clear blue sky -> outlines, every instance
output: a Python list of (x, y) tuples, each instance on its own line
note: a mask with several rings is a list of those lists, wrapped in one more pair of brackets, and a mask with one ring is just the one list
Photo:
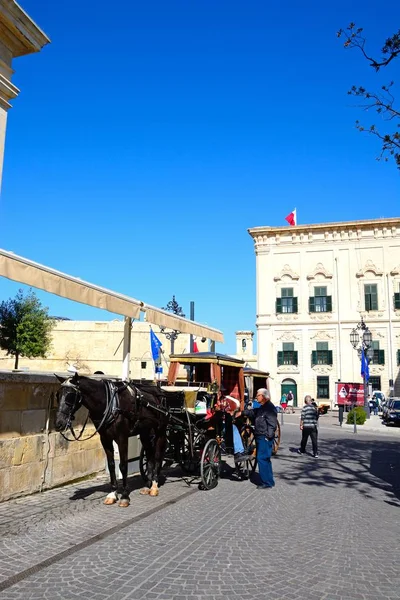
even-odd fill
[[(57, 269), (161, 307), (175, 294), (189, 317), (189, 301), (195, 301), (196, 320), (223, 330), (226, 341), (218, 350), (235, 352), (235, 329), (255, 329), (255, 255), (247, 227), (285, 225), (284, 217), (297, 206), (299, 224), (399, 216), (399, 174), (393, 163), (378, 163), (379, 142), (356, 131), (354, 121), (360, 117), (368, 124), (375, 122), (375, 115), (363, 115), (346, 92), (353, 83), (373, 87), (397, 78), (398, 99), (400, 95), (400, 60), (377, 76), (356, 51), (345, 51), (335, 32), (353, 20), (365, 29), (372, 50), (379, 50), (385, 39), (400, 27), (400, 4), (393, 3), (390, 10), (381, 10), (370, 0), (323, 2), (290, 0), (272, 3), (265, 0), (163, 0), (151, 1), (121, 0), (113, 5), (103, 0), (71, 0), (64, 2), (20, 0), (23, 7), (53, 41), (41, 53), (14, 60), (14, 83), (22, 90), (9, 113), (1, 204), (2, 248)], [(110, 319), (116, 316), (38, 291), (51, 313), (77, 319)], [(0, 278), (0, 300), (13, 296), (21, 285)]]

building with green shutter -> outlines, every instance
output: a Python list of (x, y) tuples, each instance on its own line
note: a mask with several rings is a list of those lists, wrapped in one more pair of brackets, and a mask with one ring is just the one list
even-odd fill
[(274, 402), (291, 389), (295, 396), (295, 404), (301, 407), (305, 393), (310, 393), (318, 402), (334, 405), (335, 381), (361, 382), (360, 359), (350, 342), (350, 332), (362, 317), (372, 333), (372, 347), (370, 369), (370, 383), (374, 389), (400, 396), (400, 217), (374, 220), (277, 227), (256, 227), (248, 230), (254, 241), (256, 258), (257, 334), (258, 368), (269, 371), (275, 382)]

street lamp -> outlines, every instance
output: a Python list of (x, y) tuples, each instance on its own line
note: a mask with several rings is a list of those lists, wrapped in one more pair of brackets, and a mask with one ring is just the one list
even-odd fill
[[(366, 364), (368, 365), (374, 354), (372, 346), (372, 334), (361, 317), (361, 321), (353, 329), (350, 334), (350, 341), (354, 349), (356, 350), (361, 361), (364, 353)], [(367, 389), (368, 381), (365, 368), (363, 370), (363, 374), (364, 408), (368, 418), (370, 418), (370, 411), (368, 399), (368, 387)], [(358, 332), (360, 331), (361, 335)]]
[(164, 334), (167, 340), (171, 341), (171, 352), (169, 353), (173, 354), (174, 352), (174, 347), (175, 341), (178, 337), (181, 332), (177, 330), (174, 330), (170, 332), (165, 332), (165, 328), (164, 326), (160, 326), (160, 332)]

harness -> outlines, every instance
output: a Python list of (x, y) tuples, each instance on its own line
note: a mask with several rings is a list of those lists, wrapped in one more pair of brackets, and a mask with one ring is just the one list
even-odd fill
[[(126, 382), (119, 388), (111, 381), (104, 379), (103, 382), (105, 387), (106, 401), (106, 406), (103, 415), (100, 420), (91, 418), (96, 430), (89, 436), (82, 439), (83, 434), (89, 418), (89, 411), (80, 432), (77, 436), (72, 425), (72, 421), (76, 412), (83, 404), (83, 397), (79, 387), (68, 380), (61, 384), (61, 387), (73, 389), (75, 394), (75, 400), (68, 413), (64, 412), (67, 416), (67, 422), (64, 431), (59, 433), (68, 441), (85, 441), (90, 439), (103, 428), (107, 428), (121, 415), (129, 418), (131, 415), (130, 411), (123, 410), (120, 406), (120, 391), (128, 390), (134, 403), (134, 412), (137, 413), (140, 407), (148, 407), (166, 416), (169, 415), (165, 402), (165, 398), (163, 396), (160, 403), (161, 406), (157, 406), (151, 402), (145, 399), (139, 388), (130, 382)], [(69, 429), (73, 437), (72, 439), (67, 437), (64, 432)]]

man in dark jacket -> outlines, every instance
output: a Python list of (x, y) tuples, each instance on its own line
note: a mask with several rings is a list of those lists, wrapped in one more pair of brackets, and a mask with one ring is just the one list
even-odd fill
[(254, 422), (257, 453), (257, 460), (261, 482), (256, 488), (265, 490), (273, 488), (275, 484), (272, 468), (271, 459), (275, 434), (277, 426), (277, 413), (275, 407), (270, 400), (270, 396), (269, 392), (266, 388), (262, 388), (257, 391), (256, 398), (261, 407), (253, 409), (244, 409), (243, 414), (248, 417)]

